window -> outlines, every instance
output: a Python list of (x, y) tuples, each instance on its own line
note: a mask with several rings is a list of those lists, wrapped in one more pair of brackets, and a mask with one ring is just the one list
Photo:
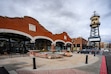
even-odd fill
[(67, 40), (67, 36), (64, 36), (64, 39)]
[(77, 47), (80, 47), (80, 44), (77, 44)]
[(36, 26), (32, 24), (29, 24), (29, 30), (32, 31), (36, 32)]

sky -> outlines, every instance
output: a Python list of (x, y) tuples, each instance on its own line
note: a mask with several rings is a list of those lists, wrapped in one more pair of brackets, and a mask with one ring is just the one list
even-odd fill
[(72, 38), (82, 37), (86, 39), (87, 41), (90, 34), (90, 29), (91, 31), (90, 25), (91, 21), (90, 19), (93, 14), (95, 14), (92, 12), (96, 11), (96, 15), (97, 13), (100, 17), (100, 23), (101, 23), (99, 28), (100, 32), (101, 40), (103, 42), (111, 42), (111, 8), (111, 0), (1, 0), (0, 3), (0, 16), (16, 17), (20, 17), (29, 16), (34, 18), (39, 21), (39, 23), (43, 26), (48, 30), (54, 34), (58, 34), (63, 32), (67, 32), (68, 35)]

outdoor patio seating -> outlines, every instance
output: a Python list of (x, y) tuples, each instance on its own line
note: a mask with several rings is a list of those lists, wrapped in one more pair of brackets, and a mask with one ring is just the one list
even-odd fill
[(48, 57), (46, 53), (35, 53), (36, 58), (37, 57), (46, 58)]
[(71, 57), (72, 56), (72, 52), (66, 51), (64, 54), (64, 56)]
[(48, 58), (47, 56), (48, 59), (53, 59), (62, 58), (63, 56), (59, 54), (48, 54)]
[(53, 59), (62, 58), (63, 56), (70, 57), (72, 56), (72, 53), (70, 51), (58, 52), (53, 52), (55, 53), (51, 52), (39, 52), (34, 50), (30, 50), (29, 52), (29, 56), (32, 56), (44, 58)]

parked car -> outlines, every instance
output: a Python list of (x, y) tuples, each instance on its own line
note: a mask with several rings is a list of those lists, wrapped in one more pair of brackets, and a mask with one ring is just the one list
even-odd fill
[(83, 49), (79, 52), (81, 53), (88, 54), (90, 53), (90, 50), (88, 49)]
[(108, 49), (106, 49), (102, 51), (106, 52), (110, 52), (109, 51)]

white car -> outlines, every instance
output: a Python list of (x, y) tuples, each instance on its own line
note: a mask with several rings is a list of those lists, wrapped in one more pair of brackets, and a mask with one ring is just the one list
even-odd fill
[(109, 52), (109, 50), (107, 49), (105, 49), (104, 52)]

